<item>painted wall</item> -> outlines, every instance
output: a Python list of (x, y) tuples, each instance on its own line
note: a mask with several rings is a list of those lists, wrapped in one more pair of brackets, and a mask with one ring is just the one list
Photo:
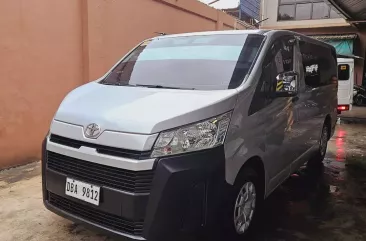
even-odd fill
[[(97, 78), (106, 71), (130, 49), (144, 39), (156, 36), (156, 32), (162, 32), (170, 34), (186, 32), (212, 30), (222, 30), (233, 29), (236, 24), (236, 20), (230, 16), (224, 13), (195, 0), (137, 0), (133, 1), (127, 0), (111, 0), (107, 1), (95, 0), (87, 0), (88, 17), (89, 61), (90, 74), (89, 79), (93, 79)], [(238, 29), (244, 27), (237, 25)]]
[(53, 1), (41, 0), (13, 0), (0, 2), (0, 124), (0, 167), (5, 167), (37, 159), (39, 157), (41, 140), (46, 135), (51, 118), (63, 97), (68, 91), (82, 83), (81, 37), (80, 6), (78, 1), (72, 0)]
[(40, 153), (41, 141), (46, 134), (51, 120), (58, 106), (67, 92), (80, 85), (101, 76), (120, 58), (131, 48), (144, 39), (149, 37), (156, 36), (155, 32), (175, 33), (197, 31), (231, 29), (235, 28), (244, 29), (242, 25), (238, 24), (234, 18), (194, 0), (52, 0), (5, 0), (0, 2), (0, 134), (0, 168), (8, 167), (39, 159)]
[(341, 26), (350, 26), (343, 18), (331, 19), (312, 20), (290, 21), (277, 21), (278, 9), (279, 4), (279, 0), (262, 0), (261, 11), (262, 19), (268, 19), (263, 21), (260, 28), (267, 29), (286, 29), (309, 28), (333, 27)]

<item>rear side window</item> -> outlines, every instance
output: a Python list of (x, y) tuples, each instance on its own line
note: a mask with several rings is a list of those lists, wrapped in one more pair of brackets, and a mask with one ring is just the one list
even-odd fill
[(345, 81), (350, 79), (350, 65), (346, 64), (342, 64), (338, 65), (338, 79), (341, 81)]
[(303, 66), (305, 74), (305, 80), (306, 86), (311, 88), (315, 88), (332, 84), (336, 78), (337, 74), (337, 64), (335, 55), (332, 53), (332, 49), (324, 46), (311, 43), (304, 41), (300, 41), (300, 49), (302, 54)]

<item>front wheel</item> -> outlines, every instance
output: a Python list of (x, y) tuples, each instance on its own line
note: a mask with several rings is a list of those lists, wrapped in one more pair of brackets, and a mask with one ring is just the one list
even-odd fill
[(259, 209), (263, 200), (263, 192), (260, 187), (259, 182), (258, 176), (254, 170), (248, 168), (241, 172), (239, 179), (234, 186), (233, 190), (229, 196), (229, 200), (228, 204), (226, 208), (226, 217), (224, 218), (225, 222), (226, 230), (227, 235), (230, 237), (230, 240), (243, 240), (244, 237), (248, 236), (251, 232), (258, 218)]

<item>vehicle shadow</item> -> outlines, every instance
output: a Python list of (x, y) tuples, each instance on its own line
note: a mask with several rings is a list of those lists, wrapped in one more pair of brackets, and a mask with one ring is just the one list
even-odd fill
[(318, 165), (310, 167), (304, 167), (294, 174), (283, 184), (268, 197), (264, 204), (263, 210), (260, 217), (261, 221), (248, 239), (252, 241), (263, 241), (302, 240), (310, 238), (308, 234), (318, 232), (318, 225), (331, 214), (331, 210), (330, 186), (327, 181), (324, 170), (326, 169), (322, 163)]
[[(325, 167), (322, 163), (316, 166), (302, 168), (279, 187), (265, 200), (263, 208), (260, 214), (259, 221), (251, 233), (242, 241), (293, 241), (312, 240), (314, 233), (321, 233), (318, 227), (322, 221), (331, 218), (332, 212), (330, 193), (330, 188), (325, 173)], [(205, 240), (210, 241), (231, 241), (222, 234), (213, 239)], [(312, 234), (311, 238), (308, 234)]]

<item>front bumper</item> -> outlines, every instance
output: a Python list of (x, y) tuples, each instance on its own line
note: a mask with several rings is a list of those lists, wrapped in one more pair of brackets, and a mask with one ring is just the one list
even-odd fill
[[(142, 194), (129, 193), (110, 188), (106, 185), (101, 185), (101, 204), (97, 207), (77, 200), (64, 194), (66, 175), (50, 170), (47, 165), (46, 139), (43, 143), (42, 169), (43, 183), (43, 197), (45, 206), (50, 210), (77, 223), (81, 223), (104, 232), (133, 240), (180, 240), (211, 227), (215, 223), (222, 199), (225, 195), (228, 185), (225, 181), (225, 159), (223, 146), (200, 152), (162, 158), (156, 161), (154, 169), (154, 174), (150, 193)], [(128, 232), (122, 231), (119, 225), (130, 228)]]

